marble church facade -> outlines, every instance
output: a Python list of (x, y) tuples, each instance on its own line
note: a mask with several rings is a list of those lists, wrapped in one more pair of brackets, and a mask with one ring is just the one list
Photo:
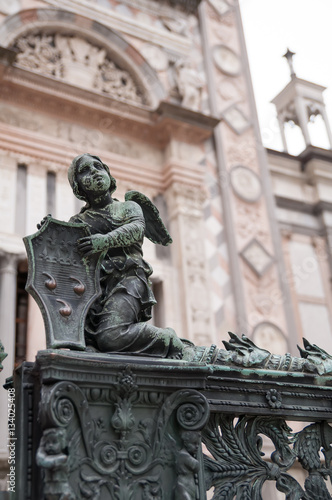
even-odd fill
[[(67, 181), (67, 169), (72, 158), (83, 152), (98, 154), (109, 167), (118, 184), (117, 198), (122, 199), (128, 189), (138, 189), (153, 199), (175, 240), (171, 248), (159, 249), (147, 241), (144, 246), (145, 256), (154, 269), (153, 284), (158, 303), (153, 320), (159, 326), (172, 326), (179, 335), (200, 344), (221, 343), (229, 330), (246, 334), (261, 346), (277, 353), (294, 352), (303, 335), (332, 352), (331, 246), (332, 230), (331, 202), (332, 180), (330, 169), (332, 154), (307, 142), (305, 151), (297, 158), (286, 152), (266, 151), (262, 145), (250, 76), (239, 7), (237, 0), (164, 0), (16, 0), (10, 3), (0, 0), (0, 336), (8, 356), (4, 363), (2, 379), (10, 375), (14, 364), (26, 359), (33, 360), (37, 350), (45, 347), (42, 319), (36, 304), (24, 291), (27, 268), (22, 236), (36, 232), (37, 223), (48, 213), (61, 220), (67, 220), (80, 209)], [(6, 420), (6, 394), (3, 390), (0, 397), (1, 422)], [(6, 431), (1, 428), (0, 457), (6, 459)], [(302, 110), (309, 119), (307, 102)], [(310, 95), (311, 103), (321, 99)], [(284, 114), (281, 123), (291, 118)]]

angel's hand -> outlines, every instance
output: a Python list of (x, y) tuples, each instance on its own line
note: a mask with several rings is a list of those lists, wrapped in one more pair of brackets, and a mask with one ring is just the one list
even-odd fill
[(51, 216), (51, 214), (49, 214), (43, 218), (40, 223), (37, 224), (37, 228), (38, 230), (41, 229), (41, 228)]
[(109, 240), (108, 235), (98, 234), (94, 234), (96, 235), (91, 235), (86, 237), (80, 238), (77, 242), (78, 248), (84, 255), (89, 255), (107, 250), (109, 247)]

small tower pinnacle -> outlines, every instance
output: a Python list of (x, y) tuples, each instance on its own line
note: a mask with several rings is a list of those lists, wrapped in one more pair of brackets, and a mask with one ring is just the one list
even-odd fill
[(314, 133), (318, 137), (316, 133), (317, 127), (313, 130), (312, 126), (316, 116), (321, 116), (320, 121), (325, 126), (319, 133), (320, 139), (315, 140), (316, 145), (322, 143), (322, 137), (325, 144), (329, 143), (330, 148), (332, 149), (332, 131), (330, 127), (323, 96), (323, 93), (326, 88), (315, 83), (297, 77), (293, 65), (293, 56), (296, 54), (288, 48), (286, 53), (283, 55), (287, 60), (290, 70), (291, 79), (286, 86), (272, 101), (276, 107), (278, 119), (284, 151), (288, 152), (286, 136), (285, 124), (290, 123), (297, 125), (300, 129), (304, 138), (305, 147), (314, 146), (311, 135)]
[(287, 52), (283, 55), (287, 60), (290, 70), (290, 75), (292, 79), (297, 76), (296, 75), (294, 68), (293, 61), (293, 57), (295, 54), (288, 48), (287, 47)]

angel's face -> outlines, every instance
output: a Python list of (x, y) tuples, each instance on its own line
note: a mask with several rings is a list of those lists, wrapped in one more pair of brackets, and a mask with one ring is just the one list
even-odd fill
[(80, 191), (86, 194), (100, 195), (105, 193), (109, 191), (111, 183), (111, 180), (109, 176), (102, 163), (98, 160), (88, 155), (84, 155), (81, 160), (78, 167), (76, 179), (79, 187)]
[(50, 433), (46, 438), (44, 445), (45, 452), (49, 455), (55, 455), (60, 453), (62, 449), (60, 437), (54, 432), (55, 433)]
[(199, 443), (195, 440), (193, 441), (184, 441), (184, 446), (188, 452), (192, 455), (196, 454), (199, 448)]

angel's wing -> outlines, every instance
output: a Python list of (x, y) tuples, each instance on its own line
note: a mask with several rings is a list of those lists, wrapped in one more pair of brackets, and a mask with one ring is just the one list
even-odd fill
[(151, 201), (148, 197), (141, 193), (136, 191), (128, 191), (125, 195), (125, 201), (133, 201), (137, 203), (142, 209), (145, 220), (146, 225), (145, 230), (145, 235), (148, 239), (154, 243), (159, 244), (166, 246), (172, 243), (172, 240), (165, 226), (160, 217), (159, 212), (155, 205)]

